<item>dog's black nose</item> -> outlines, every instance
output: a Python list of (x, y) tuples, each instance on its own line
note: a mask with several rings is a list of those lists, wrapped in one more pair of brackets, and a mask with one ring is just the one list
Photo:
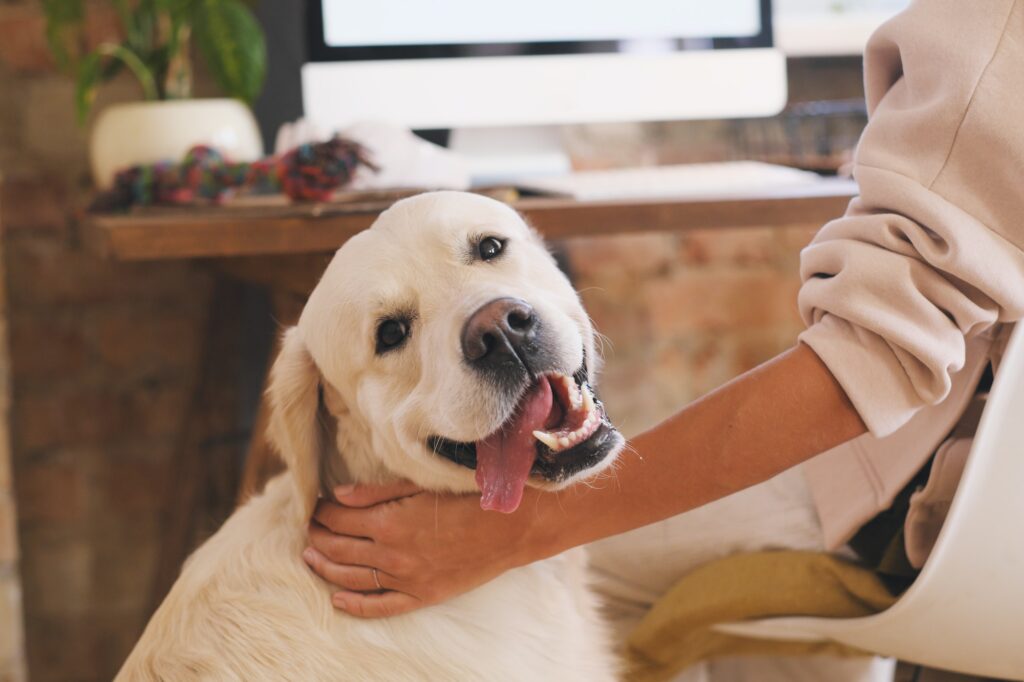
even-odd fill
[(461, 337), (461, 344), (464, 358), (472, 365), (481, 369), (495, 370), (517, 366), (525, 367), (528, 358), (533, 352), (537, 334), (538, 322), (534, 309), (525, 301), (515, 298), (499, 298), (484, 304), (469, 317), (464, 326)]

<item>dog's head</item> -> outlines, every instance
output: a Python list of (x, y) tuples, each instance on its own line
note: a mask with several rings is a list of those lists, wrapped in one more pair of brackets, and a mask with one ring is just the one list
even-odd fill
[(574, 290), (540, 240), (515, 211), (496, 201), (468, 193), (436, 192), (400, 201), (339, 250), (309, 299), (297, 326), (287, 331), (273, 371), (270, 392), (272, 407), (271, 437), (295, 476), (308, 512), (323, 479), (344, 466), (357, 481), (402, 477), (428, 489), (459, 491), (482, 490), (482, 507), (508, 512), (518, 507), (525, 484), (556, 489), (596, 474), (611, 464), (623, 443), (590, 388), (596, 360), (593, 329)]

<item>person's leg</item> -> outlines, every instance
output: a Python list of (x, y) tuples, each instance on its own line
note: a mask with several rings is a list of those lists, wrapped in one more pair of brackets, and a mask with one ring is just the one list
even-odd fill
[[(588, 547), (596, 586), (606, 605), (606, 612), (618, 640), (623, 642), (653, 603), (687, 573), (698, 566), (736, 553), (778, 549), (820, 551), (824, 548), (821, 528), (801, 467), (796, 467), (766, 482), (673, 518), (595, 543)], [(791, 658), (787, 659), (758, 659), (756, 673), (738, 659), (708, 664), (704, 673), (711, 682), (751, 680), (768, 680), (774, 661), (780, 665), (781, 680), (818, 679), (839, 682), (882, 682), (893, 678), (877, 671), (867, 658), (857, 663), (830, 658)], [(806, 665), (810, 676), (801, 677), (792, 671)], [(822, 665), (830, 669), (823, 678)]]
[(801, 468), (794, 468), (763, 483), (675, 517), (591, 544), (588, 550), (598, 589), (607, 603), (609, 614), (618, 634), (625, 637), (653, 603), (670, 589), (679, 579), (697, 566), (738, 553), (773, 549), (822, 550), (821, 529)]

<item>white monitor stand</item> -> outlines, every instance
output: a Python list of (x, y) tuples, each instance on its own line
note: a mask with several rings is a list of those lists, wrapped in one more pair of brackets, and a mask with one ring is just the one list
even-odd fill
[(455, 128), (451, 132), (448, 146), (466, 160), (473, 186), (483, 186), (502, 184), (519, 178), (538, 177), (564, 174), (572, 170), (571, 160), (564, 145), (561, 126), (545, 126), (492, 127), (482, 128)]

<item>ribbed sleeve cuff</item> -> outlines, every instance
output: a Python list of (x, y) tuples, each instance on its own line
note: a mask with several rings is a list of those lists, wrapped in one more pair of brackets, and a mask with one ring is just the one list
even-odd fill
[(890, 347), (883, 338), (827, 313), (799, 336), (799, 340), (813, 350), (825, 364), (841, 386), (871, 433), (877, 437), (887, 436), (905, 424), (923, 405), (904, 369)]

